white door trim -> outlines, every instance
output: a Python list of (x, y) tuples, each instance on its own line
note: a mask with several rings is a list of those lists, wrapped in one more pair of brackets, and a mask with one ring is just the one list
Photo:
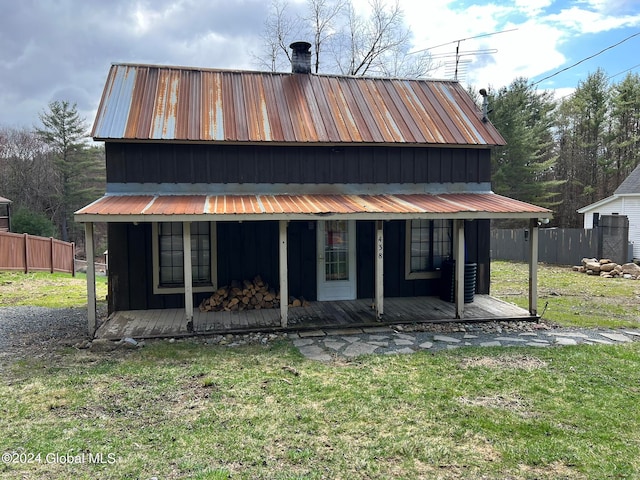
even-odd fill
[(347, 247), (348, 269), (348, 280), (326, 280), (326, 274), (325, 241), (326, 221), (317, 221), (317, 297), (319, 301), (342, 300), (351, 300), (356, 299), (357, 294), (356, 275), (356, 230), (355, 220), (341, 220), (347, 224)]

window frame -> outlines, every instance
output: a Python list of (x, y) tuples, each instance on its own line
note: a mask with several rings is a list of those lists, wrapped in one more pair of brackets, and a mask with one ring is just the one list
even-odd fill
[[(441, 278), (442, 274), (440, 269), (426, 271), (412, 272), (411, 269), (412, 223), (413, 220), (436, 220), (434, 219), (410, 219), (405, 222), (405, 280), (430, 279), (434, 279)], [(453, 221), (449, 219), (442, 219), (448, 222), (452, 240), (451, 247), (451, 251), (453, 254)], [(429, 248), (434, 248), (431, 244)]]
[[(152, 222), (152, 246), (153, 268), (153, 294), (166, 294), (185, 293), (185, 286), (164, 286), (160, 284), (160, 266), (159, 255), (160, 251), (159, 244), (159, 223), (166, 223), (164, 222)], [(211, 284), (201, 285), (193, 285), (192, 291), (195, 293), (208, 292), (214, 292), (217, 288), (217, 227), (216, 222), (205, 222), (209, 224), (209, 235)], [(184, 223), (182, 222), (167, 222), (170, 223)]]

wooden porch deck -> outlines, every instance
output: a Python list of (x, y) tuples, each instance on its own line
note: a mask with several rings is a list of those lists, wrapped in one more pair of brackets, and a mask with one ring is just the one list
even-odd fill
[(184, 309), (120, 311), (113, 314), (97, 329), (96, 338), (115, 340), (128, 337), (137, 339), (185, 336), (258, 331), (289, 331), (376, 326), (406, 323), (447, 322), (455, 321), (470, 322), (501, 320), (532, 320), (536, 319), (526, 310), (488, 295), (475, 295), (474, 302), (465, 304), (463, 320), (455, 320), (455, 305), (435, 297), (384, 298), (385, 313), (382, 321), (377, 321), (371, 300), (362, 299), (349, 301), (311, 302), (309, 307), (289, 307), (288, 326), (285, 330), (280, 325), (280, 309), (247, 310), (240, 312), (206, 312), (194, 311), (193, 332), (187, 330)]

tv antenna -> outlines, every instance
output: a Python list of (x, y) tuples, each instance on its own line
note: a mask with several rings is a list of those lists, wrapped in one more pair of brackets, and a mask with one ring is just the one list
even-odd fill
[[(461, 60), (461, 57), (472, 55), (484, 55), (497, 53), (498, 49), (486, 49), (470, 51), (460, 51), (460, 44), (465, 41), (485, 37), (486, 37), (519, 30), (516, 28), (505, 30), (468, 37), (455, 40), (427, 48), (414, 51), (408, 54), (413, 54), (435, 49), (441, 47), (454, 44), (456, 44), (455, 53), (451, 54), (440, 54), (432, 55), (432, 58), (441, 58), (454, 57), (455, 59), (453, 67), (454, 80), (458, 80), (459, 69), (462, 63), (466, 74), (466, 67), (471, 60)], [(450, 72), (451, 68), (452, 67), (448, 67)]]

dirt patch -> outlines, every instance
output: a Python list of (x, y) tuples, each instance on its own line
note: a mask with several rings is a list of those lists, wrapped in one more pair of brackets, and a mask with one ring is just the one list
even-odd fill
[(526, 355), (503, 355), (494, 357), (469, 357), (461, 358), (459, 363), (461, 368), (474, 368), (481, 367), (495, 369), (520, 369), (529, 371), (547, 367), (547, 362), (534, 356)]
[(498, 394), (490, 396), (482, 396), (473, 398), (461, 397), (457, 400), (463, 405), (486, 408), (503, 410), (511, 412), (523, 418), (532, 418), (536, 416), (535, 412), (530, 411), (530, 407), (526, 400), (516, 395), (503, 395)]

